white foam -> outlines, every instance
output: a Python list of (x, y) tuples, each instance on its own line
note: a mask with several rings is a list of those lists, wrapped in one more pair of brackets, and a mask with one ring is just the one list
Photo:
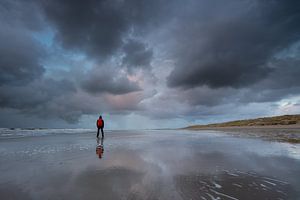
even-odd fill
[(65, 134), (71, 134), (88, 133), (95, 132), (94, 130), (90, 129), (14, 129), (0, 128), (0, 139), (3, 138), (16, 138), (29, 137), (44, 136), (48, 135)]

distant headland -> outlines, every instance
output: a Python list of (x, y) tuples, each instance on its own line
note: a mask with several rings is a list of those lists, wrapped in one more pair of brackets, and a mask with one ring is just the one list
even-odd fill
[(260, 118), (243, 120), (232, 121), (221, 123), (210, 124), (204, 125), (195, 125), (186, 127), (181, 129), (190, 130), (212, 130), (223, 131), (230, 135), (244, 137), (260, 138), (268, 140), (284, 142), (295, 143), (300, 143), (300, 114), (295, 115), (286, 115)]

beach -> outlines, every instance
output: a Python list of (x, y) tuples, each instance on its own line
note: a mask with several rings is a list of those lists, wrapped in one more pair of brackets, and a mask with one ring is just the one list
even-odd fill
[(203, 130), (207, 130), (220, 131), (227, 134), (235, 136), (254, 138), (258, 138), (266, 140), (275, 141), (294, 143), (300, 143), (300, 127), (299, 123), (294, 125), (280, 125), (258, 126), (240, 126), (218, 127), (207, 127), (187, 128), (184, 129), (188, 130), (192, 130), (196, 131)]
[(234, 199), (300, 199), (300, 144), (283, 141), (267, 140), (263, 138), (243, 137), (239, 135), (229, 134), (221, 130), (199, 130), (195, 131), (183, 130), (106, 131), (104, 140), (96, 140), (96, 130), (25, 130), (2, 130), (0, 137), (0, 199), (7, 199), (118, 199), (213, 199)]

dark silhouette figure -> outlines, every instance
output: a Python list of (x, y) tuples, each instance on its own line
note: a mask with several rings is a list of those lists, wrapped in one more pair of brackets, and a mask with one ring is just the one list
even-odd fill
[(100, 145), (99, 143), (99, 138), (97, 138), (97, 142), (96, 153), (98, 155), (99, 159), (101, 159), (103, 155), (104, 151), (104, 147), (103, 143), (104, 139), (102, 136), (101, 141)]
[(99, 129), (101, 129), (102, 137), (103, 139), (104, 135), (103, 129), (104, 127), (104, 120), (103, 120), (101, 115), (100, 114), (98, 121), (97, 119), (96, 125), (98, 129), (97, 134), (97, 139), (99, 136)]

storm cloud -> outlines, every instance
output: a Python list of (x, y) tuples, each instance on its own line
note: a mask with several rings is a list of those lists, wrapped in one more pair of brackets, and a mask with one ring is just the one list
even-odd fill
[[(8, 84), (11, 85), (20, 85), (25, 84), (37, 78), (43, 74), (44, 69), (40, 61), (45, 54), (44, 50), (30, 35), (31, 31), (40, 29), (42, 25), (39, 15), (30, 12), (37, 9), (34, 3), (28, 2), (28, 7), (23, 5), (25, 4), (17, 1), (11, 2), (6, 2), (4, 1), (0, 3), (0, 53), (0, 86)], [(32, 10), (28, 9), (29, 6)]]
[(62, 44), (65, 48), (70, 49), (82, 50), (89, 55), (99, 57), (105, 57), (111, 55), (122, 43), (122, 37), (124, 33), (129, 30), (129, 23), (123, 13), (119, 12), (122, 9), (113, 1), (98, 1), (94, 0), (82, 1), (77, 1), (67, 0), (65, 1), (44, 1), (42, 6), (44, 9), (48, 20), (55, 26), (58, 31), (56, 37)]
[(133, 40), (128, 40), (130, 41), (127, 41), (123, 48), (125, 54), (122, 59), (122, 65), (126, 66), (129, 70), (136, 68), (150, 68), (151, 61), (153, 56), (153, 53), (151, 49), (147, 48), (147, 46), (141, 42)]
[(82, 82), (82, 88), (88, 92), (92, 94), (107, 93), (115, 94), (117, 95), (124, 94), (140, 90), (138, 83), (128, 80), (128, 78), (121, 73), (118, 73), (118, 71), (113, 71), (105, 69), (100, 69), (94, 68), (96, 69), (91, 70), (91, 74), (87, 75), (85, 79)]
[[(175, 119), (182, 124), (199, 120), (210, 122), (216, 119), (221, 120), (281, 113), (283, 102), (295, 109), (300, 102), (300, 21), (300, 2), (295, 0), (282, 1), (278, 0), (271, 1), (249, 0), (244, 1), (192, 0), (183, 1), (141, 0), (60, 0), (46, 1), (30, 0), (25, 2), (20, 0), (12, 1), (5, 0), (0, 2), (0, 114), (13, 112), (12, 116), (24, 117), (31, 116), (47, 120), (62, 120), (75, 125), (84, 118), (94, 117), (100, 113), (112, 116), (134, 126), (141, 120), (150, 120), (140, 124), (146, 124), (157, 120), (154, 124), (160, 127), (164, 126), (162, 119), (169, 124)], [(0, 126), (6, 126), (5, 122), (0, 122)]]
[[(79, 0), (74, 1), (72, 0), (58, 1), (44, 1), (41, 5), (45, 13), (47, 20), (56, 28), (57, 32), (56, 39), (67, 49), (83, 51), (87, 55), (92, 58), (98, 60), (104, 59), (110, 57), (124, 45), (126, 39), (133, 34), (139, 34), (158, 19), (156, 15), (162, 12), (161, 5), (156, 1), (137, 1), (133, 0), (119, 1), (115, 1), (102, 0), (104, 1), (92, 0), (85, 1)], [(133, 44), (127, 44), (125, 47), (126, 55), (129, 56), (130, 51), (126, 51), (128, 45), (135, 45)]]
[(4, 29), (6, 30), (0, 30), (0, 58), (1, 56), (0, 65), (0, 86), (5, 84), (16, 85), (20, 85), (25, 84), (29, 82), (42, 75), (44, 71), (44, 67), (40, 64), (40, 60), (43, 55), (43, 49), (37, 44), (28, 36), (26, 34), (17, 32), (22, 30), (13, 31), (15, 30)]
[(189, 13), (184, 13), (183, 18), (179, 20), (175, 29), (180, 34), (176, 34), (175, 52), (178, 58), (176, 62), (176, 66), (168, 78), (168, 85), (172, 87), (181, 87), (190, 88), (205, 85), (215, 88), (224, 87), (232, 87), (237, 88), (251, 85), (267, 77), (272, 70), (269, 64), (276, 54), (298, 41), (300, 36), (300, 28), (299, 23), (300, 19), (299, 10), (300, 3), (297, 1), (244, 1), (240, 2), (232, 1), (226, 2), (226, 5), (211, 0), (209, 3), (199, 2), (191, 8)]

